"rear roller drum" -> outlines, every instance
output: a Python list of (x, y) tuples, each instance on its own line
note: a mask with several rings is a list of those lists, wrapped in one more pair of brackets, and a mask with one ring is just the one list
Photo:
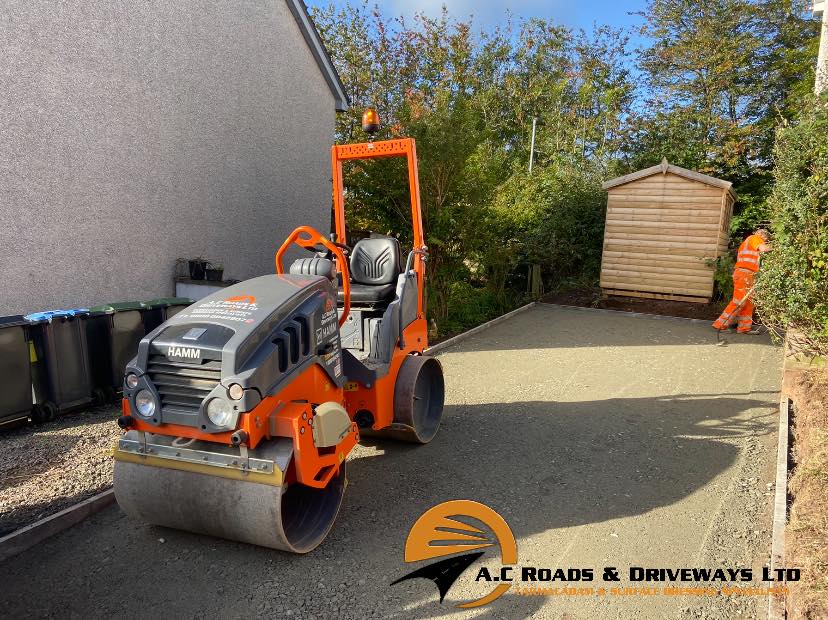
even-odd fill
[(328, 534), (339, 511), (345, 487), (345, 462), (341, 465), (338, 473), (323, 490), (296, 484), (283, 487), (126, 462), (115, 461), (114, 488), (119, 506), (131, 517), (157, 525), (199, 533), (296, 553), (307, 553), (319, 545)]
[(423, 355), (412, 356), (405, 358), (396, 380), (394, 399), (394, 421), (391, 427), (379, 431), (376, 435), (413, 443), (426, 444), (432, 440), (438, 431), (443, 410), (445, 391), (443, 374), (441, 365), (437, 359)]

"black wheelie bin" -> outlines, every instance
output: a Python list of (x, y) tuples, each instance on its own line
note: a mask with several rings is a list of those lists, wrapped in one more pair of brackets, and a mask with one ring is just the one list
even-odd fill
[(89, 309), (75, 309), (34, 313), (25, 317), (30, 323), (29, 327), (37, 361), (33, 365), (33, 384), (36, 402), (45, 408), (48, 418), (71, 410), (85, 407), (94, 401), (102, 402), (102, 393), (94, 396), (88, 356), (85, 324)]
[(30, 343), (29, 338), (29, 322), (21, 315), (0, 317), (0, 424), (6, 423), (31, 417), (34, 422), (39, 423), (45, 420), (45, 410), (33, 402)]

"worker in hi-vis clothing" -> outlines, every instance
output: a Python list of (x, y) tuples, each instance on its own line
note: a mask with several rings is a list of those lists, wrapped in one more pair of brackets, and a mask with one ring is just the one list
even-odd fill
[(763, 229), (758, 229), (744, 240), (738, 250), (736, 265), (733, 275), (734, 291), (732, 300), (720, 316), (713, 324), (714, 329), (725, 330), (737, 321), (737, 333), (757, 334), (758, 330), (752, 330), (752, 319), (754, 307), (752, 297), (755, 275), (759, 269), (760, 254), (770, 250), (769, 239), (769, 233)]

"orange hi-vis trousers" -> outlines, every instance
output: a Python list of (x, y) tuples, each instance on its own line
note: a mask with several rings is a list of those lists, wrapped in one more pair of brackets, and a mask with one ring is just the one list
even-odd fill
[(751, 291), (754, 285), (755, 272), (741, 268), (736, 268), (733, 275), (734, 287), (733, 299), (713, 325), (714, 329), (724, 330), (730, 327), (737, 320), (737, 331), (741, 333), (749, 332), (752, 328), (752, 319), (754, 307)]

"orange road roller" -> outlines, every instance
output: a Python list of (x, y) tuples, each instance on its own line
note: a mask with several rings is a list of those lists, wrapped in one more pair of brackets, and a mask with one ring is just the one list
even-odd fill
[[(444, 403), (444, 382), (440, 361), (423, 354), (428, 345), (424, 295), (427, 249), (424, 243), (414, 140), (407, 138), (332, 147), (335, 232), (328, 237), (306, 226), (295, 229), (275, 255), (275, 275), (265, 275), (229, 287), (190, 306), (146, 336), (140, 343), (137, 356), (126, 368), (121, 416), (117, 422), (125, 431), (115, 450), (114, 489), (119, 506), (131, 517), (155, 524), (298, 553), (309, 552), (324, 540), (337, 515), (346, 485), (346, 458), (364, 434), (426, 444), (438, 431)], [(344, 200), (342, 164), (350, 160), (399, 156), (407, 158), (414, 246), (403, 261), (400, 244), (393, 236), (364, 239), (347, 248)], [(284, 254), (293, 244), (311, 252), (285, 269)]]

